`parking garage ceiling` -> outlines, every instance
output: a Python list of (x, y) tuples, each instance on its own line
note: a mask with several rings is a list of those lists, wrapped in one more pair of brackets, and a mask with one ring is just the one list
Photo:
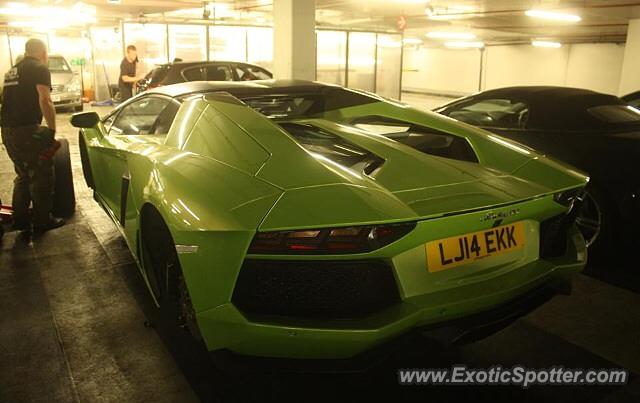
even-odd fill
[[(506, 0), (459, 0), (455, 1), (435, 0), (316, 0), (316, 19), (319, 27), (360, 30), (398, 31), (398, 19), (406, 21), (405, 36), (427, 46), (437, 46), (439, 42), (425, 37), (428, 32), (441, 31), (470, 32), (487, 45), (524, 43), (533, 39), (552, 40), (568, 43), (587, 42), (625, 42), (628, 20), (640, 17), (640, 0), (540, 0), (528, 1)], [(201, 23), (206, 20), (212, 23), (267, 25), (272, 24), (273, 0), (233, 0), (210, 2), (194, 0), (85, 0), (82, 4), (96, 15), (95, 23), (112, 22), (119, 19), (142, 22), (168, 21)], [(23, 2), (0, 2), (0, 24), (4, 24), (21, 17), (29, 20), (29, 15), (20, 15), (4, 12), (19, 3), (34, 8), (57, 7), (78, 8), (78, 2), (73, 0), (35, 0)], [(563, 13), (580, 17), (580, 21), (568, 22), (526, 16), (525, 12), (532, 9)], [(206, 11), (208, 18), (202, 18)], [(82, 21), (73, 22), (82, 25)]]

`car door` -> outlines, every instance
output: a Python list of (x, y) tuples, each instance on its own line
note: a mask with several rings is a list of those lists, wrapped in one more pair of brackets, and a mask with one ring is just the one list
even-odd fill
[(129, 180), (129, 173), (127, 160), (134, 146), (144, 143), (163, 144), (166, 133), (160, 133), (160, 131), (168, 131), (164, 112), (172, 110), (174, 115), (178, 108), (171, 98), (158, 95), (149, 95), (138, 99), (126, 105), (115, 114), (107, 118), (103, 123), (106, 133), (99, 145), (98, 152), (93, 154), (99, 161), (98, 165), (104, 170), (100, 174), (100, 180), (96, 182), (96, 191), (114, 218), (123, 223)]

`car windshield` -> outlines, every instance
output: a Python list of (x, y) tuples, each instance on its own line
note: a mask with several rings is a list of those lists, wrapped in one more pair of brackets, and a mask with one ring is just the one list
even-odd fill
[(449, 117), (456, 119), (469, 124), (485, 127), (508, 128), (523, 128), (526, 122), (528, 115), (528, 105), (522, 102), (516, 100), (506, 99), (482, 99), (484, 100), (475, 101), (457, 106), (447, 113)]
[(61, 57), (49, 57), (48, 62), (48, 67), (51, 72), (71, 72), (71, 70), (65, 59)]
[(618, 124), (640, 123), (640, 110), (634, 106), (626, 105), (602, 105), (589, 108), (587, 110), (591, 115), (604, 122)]

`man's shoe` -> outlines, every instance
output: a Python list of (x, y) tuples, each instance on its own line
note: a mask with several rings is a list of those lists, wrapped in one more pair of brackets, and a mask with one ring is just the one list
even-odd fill
[(43, 226), (34, 226), (34, 232), (39, 233), (45, 232), (62, 226), (65, 224), (65, 220), (61, 218), (53, 217), (51, 217), (48, 223)]

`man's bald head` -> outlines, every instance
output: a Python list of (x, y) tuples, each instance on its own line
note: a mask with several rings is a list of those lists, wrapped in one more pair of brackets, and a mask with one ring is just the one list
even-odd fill
[(48, 58), (46, 45), (42, 40), (35, 38), (31, 38), (26, 42), (25, 47), (25, 55), (28, 56), (33, 57), (39, 60), (43, 63), (46, 63)]

